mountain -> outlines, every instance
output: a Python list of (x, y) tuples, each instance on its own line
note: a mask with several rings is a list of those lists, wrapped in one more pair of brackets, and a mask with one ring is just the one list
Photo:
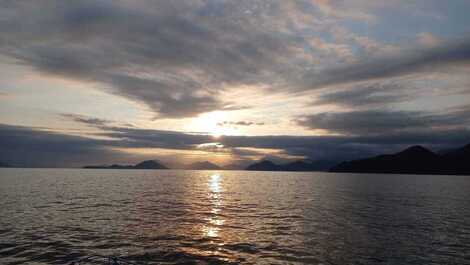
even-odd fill
[(135, 165), (134, 168), (135, 169), (168, 169), (167, 167), (161, 164), (158, 161), (154, 160), (148, 160), (141, 162)]
[(93, 165), (85, 166), (82, 168), (91, 169), (134, 169), (134, 166), (132, 165), (125, 165), (113, 164), (111, 165)]
[(300, 160), (282, 165), (283, 169), (283, 171), (326, 171), (335, 163), (333, 162), (324, 160), (312, 161), (307, 161)]
[(89, 166), (85, 166), (82, 168), (93, 169), (168, 169), (167, 167), (159, 163), (158, 161), (154, 160), (147, 160), (134, 165), (125, 165), (113, 164), (109, 166), (105, 165), (100, 165), (95, 166), (93, 165)]
[(223, 166), (223, 169), (226, 170), (243, 170), (246, 166), (245, 167), (241, 165), (233, 163), (232, 164), (228, 164)]
[(197, 162), (190, 164), (185, 167), (186, 169), (199, 170), (219, 170), (222, 168), (217, 165), (208, 161), (205, 161), (201, 162)]
[(241, 161), (237, 161), (224, 165), (223, 168), (225, 170), (243, 170), (250, 165), (251, 165), (250, 161), (246, 161), (245, 160)]
[(0, 168), (8, 168), (12, 166), (8, 164), (3, 162), (0, 162)]
[(470, 174), (470, 144), (443, 154), (437, 154), (421, 146), (413, 146), (395, 154), (387, 155), (380, 155), (375, 157), (345, 162), (343, 162), (329, 170), (333, 172), (375, 173), (410, 174), (448, 174), (453, 175)]
[(245, 168), (245, 170), (262, 171), (323, 171), (328, 169), (332, 164), (325, 161), (303, 161), (301, 160), (292, 162), (285, 164), (279, 165), (272, 162), (268, 160), (263, 160), (253, 164)]
[(461, 148), (453, 150), (453, 151), (447, 153), (443, 156), (445, 161), (445, 173), (448, 174), (470, 174), (470, 144), (467, 144), (467, 145)]
[(262, 161), (255, 163), (247, 167), (245, 170), (258, 171), (282, 171), (282, 167), (279, 165), (275, 164), (272, 162), (268, 160), (262, 160)]
[[(124, 165), (114, 164), (110, 166), (109, 167), (109, 168), (114, 169), (132, 169), (135, 167), (131, 165)], [(106, 167), (105, 165), (104, 167)]]

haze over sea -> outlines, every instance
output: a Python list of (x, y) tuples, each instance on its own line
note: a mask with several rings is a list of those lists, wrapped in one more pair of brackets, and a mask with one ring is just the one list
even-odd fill
[(118, 255), (133, 261), (146, 261), (150, 264), (236, 263), (249, 264), (470, 264), (470, 177), (461, 176), (396, 175), (271, 172), (219, 171), (55, 169), (0, 169), (0, 264), (69, 264), (75, 260), (92, 255)]

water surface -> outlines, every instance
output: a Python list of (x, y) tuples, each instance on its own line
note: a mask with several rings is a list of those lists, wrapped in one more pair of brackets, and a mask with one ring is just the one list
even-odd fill
[(264, 172), (224, 171), (120, 170), (54, 169), (0, 169), (0, 264), (68, 264), (72, 261), (91, 255), (118, 255), (133, 261), (147, 261), (151, 264), (371, 264), (470, 264), (470, 176), (437, 176)]

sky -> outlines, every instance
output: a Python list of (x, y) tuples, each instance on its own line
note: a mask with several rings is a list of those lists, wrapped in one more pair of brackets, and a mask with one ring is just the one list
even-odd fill
[(470, 142), (470, 1), (460, 0), (373, 1), (369, 0), (186, 0), (169, 1), (87, 0), (79, 1), (27, 0), (17, 1), (3, 0), (0, 6), (0, 161), (20, 166), (51, 167), (78, 167), (90, 164), (135, 163), (145, 159), (157, 159), (171, 166), (207, 160), (220, 165), (242, 165), (265, 158), (280, 162), (302, 159), (336, 162), (398, 151), (410, 145), (420, 144), (437, 151), (457, 147)]

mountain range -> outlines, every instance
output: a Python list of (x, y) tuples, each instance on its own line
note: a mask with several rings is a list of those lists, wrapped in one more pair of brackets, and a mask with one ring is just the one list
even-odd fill
[[(421, 146), (416, 145), (394, 154), (385, 154), (363, 159), (342, 162), (332, 167), (332, 161), (316, 161), (302, 160), (281, 164), (277, 164), (267, 159), (264, 159), (245, 167), (245, 170), (260, 171), (321, 171), (340, 172), (363, 173), (415, 174), (436, 174), (459, 175), (470, 175), (470, 143), (460, 148), (443, 150), (436, 153)], [(118, 164), (108, 165), (96, 165), (86, 166), (83, 168), (96, 169), (170, 169), (156, 160), (147, 160), (134, 165), (122, 165)], [(239, 169), (240, 165), (232, 165), (221, 167), (208, 161), (197, 162), (184, 166), (185, 169), (200, 170), (206, 170)], [(11, 167), (9, 164), (0, 162), (0, 167)]]
[(208, 161), (205, 161), (201, 162), (196, 162), (185, 166), (185, 169), (196, 170), (219, 170), (223, 169), (219, 166), (215, 164)]
[(375, 173), (408, 174), (437, 174), (460, 175), (466, 175), (470, 174), (470, 144), (461, 148), (439, 153), (435, 153), (421, 146), (413, 146), (395, 154), (381, 155), (374, 157), (344, 162), (330, 169), (331, 172)]
[(147, 160), (134, 165), (124, 165), (114, 164), (109, 166), (105, 165), (91, 166), (86, 166), (83, 168), (92, 169), (168, 169), (168, 168), (159, 162), (155, 160)]
[(245, 168), (245, 170), (258, 171), (325, 171), (331, 166), (331, 162), (327, 161), (305, 161), (301, 160), (288, 163), (284, 164), (276, 164), (268, 160), (262, 160), (253, 164), (252, 164)]

